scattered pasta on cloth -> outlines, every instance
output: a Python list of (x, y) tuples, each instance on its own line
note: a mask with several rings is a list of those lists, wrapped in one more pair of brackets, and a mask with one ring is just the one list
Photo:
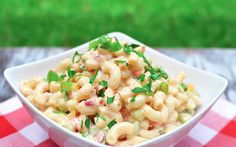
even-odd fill
[[(0, 104), (0, 146), (3, 147), (23, 147), (21, 146), (30, 147), (34, 146), (41, 147), (58, 147), (49, 137), (50, 132), (45, 132), (33, 119), (23, 106), (18, 98), (14, 97)], [(204, 117), (189, 133), (183, 140), (178, 143), (175, 147), (199, 147), (203, 146), (212, 147), (231, 147), (235, 146), (236, 142), (236, 106), (221, 98), (220, 98), (207, 114)]]

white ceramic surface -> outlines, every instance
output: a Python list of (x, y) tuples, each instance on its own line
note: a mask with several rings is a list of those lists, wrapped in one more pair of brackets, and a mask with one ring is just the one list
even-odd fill
[[(137, 145), (138, 146), (161, 146), (161, 147), (173, 145), (183, 138), (190, 130), (204, 115), (211, 107), (216, 101), (226, 88), (228, 83), (225, 79), (221, 77), (201, 70), (190, 66), (175, 60), (171, 58), (156, 51), (147, 46), (145, 54), (148, 57), (152, 58), (154, 64), (161, 65), (171, 76), (176, 75), (179, 71), (183, 71), (186, 73), (187, 77), (186, 81), (194, 84), (196, 88), (200, 95), (202, 101), (202, 105), (195, 116), (191, 120), (180, 127), (174, 130), (173, 132), (165, 134), (159, 137), (149, 140)], [(38, 75), (46, 77), (48, 70), (54, 67), (62, 60), (67, 57), (71, 57), (75, 51), (85, 52), (88, 47), (88, 43), (79, 46), (72, 49), (48, 58), (27, 64), (22, 65), (6, 69), (4, 72), (5, 77), (9, 83), (21, 100), (24, 105), (39, 124), (44, 129), (48, 132), (50, 137), (59, 145), (68, 147), (79, 146), (87, 147), (88, 146), (105, 146), (98, 143), (85, 138), (81, 137), (70, 131), (60, 126), (48, 118), (28, 101), (21, 93), (19, 90), (19, 85), (23, 80), (28, 79), (34, 76)], [(118, 32), (114, 32), (109, 34), (109, 36), (114, 36), (119, 40), (125, 40), (130, 43), (143, 44), (122, 33)]]

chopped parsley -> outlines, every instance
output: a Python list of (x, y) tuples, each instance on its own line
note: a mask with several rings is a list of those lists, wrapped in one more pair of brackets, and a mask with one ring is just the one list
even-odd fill
[(98, 42), (101, 44), (105, 44), (111, 42), (112, 38), (111, 40), (111, 37), (106, 36), (102, 36), (98, 38)]
[(130, 101), (130, 103), (135, 102), (136, 98), (136, 96), (134, 97), (132, 97)]
[(125, 63), (126, 65), (127, 67), (128, 65), (128, 64), (126, 60), (115, 60), (116, 63)]
[(63, 74), (59, 76), (60, 80), (63, 80), (66, 76), (67, 75)]
[(106, 95), (104, 93), (106, 89), (108, 86), (108, 82), (104, 80), (103, 80), (99, 82), (99, 85), (103, 87), (103, 89), (102, 87), (99, 91), (98, 89), (97, 95), (100, 97), (104, 97)]
[(152, 88), (151, 90), (152, 86), (152, 81), (150, 77), (149, 81), (150, 82), (142, 86), (144, 88), (147, 90), (146, 93), (147, 95), (151, 96), (152, 94)]
[(161, 78), (167, 79), (168, 78), (168, 74), (161, 68), (159, 67), (156, 69), (152, 67), (153, 68), (148, 69), (149, 73), (150, 71), (151, 77), (153, 80), (157, 80)]
[(61, 111), (55, 111), (57, 110), (53, 111), (53, 113), (58, 114), (65, 114), (65, 112)]
[(109, 49), (109, 51), (114, 52), (115, 52), (119, 51), (122, 47), (120, 43), (118, 42), (120, 41), (116, 41), (112, 43), (111, 42)]
[(111, 96), (113, 97), (107, 97), (107, 103), (108, 105), (112, 103), (114, 100), (115, 96)]
[(113, 120), (107, 124), (107, 127), (110, 129), (117, 123), (115, 119)]
[(98, 73), (98, 70), (96, 70), (95, 74), (91, 77), (89, 83), (93, 85), (95, 80)]
[(81, 129), (82, 131), (81, 132), (83, 137), (85, 137), (84, 132), (84, 120), (82, 120), (81, 123)]
[(97, 96), (100, 97), (104, 97), (105, 96), (104, 92), (104, 88), (103, 88), (99, 90), (98, 89)]
[(152, 84), (152, 81), (150, 77), (149, 83), (148, 83), (144, 85), (141, 86), (143, 87), (137, 87), (131, 90), (133, 93), (144, 93), (148, 95), (149, 96), (153, 95), (152, 94), (152, 90), (151, 88)]
[(105, 116), (101, 115), (99, 116), (102, 120), (106, 121), (106, 120)]
[(145, 74), (143, 74), (139, 76), (138, 79), (139, 80), (142, 82), (145, 80)]
[(126, 44), (125, 44), (123, 48), (123, 51), (128, 54), (130, 54), (132, 51), (132, 47)]
[(89, 50), (96, 50), (98, 47), (99, 43), (96, 39), (95, 41), (89, 42)]
[(116, 52), (119, 51), (122, 47), (118, 40), (116, 38), (116, 41), (112, 42), (112, 38), (107, 36), (102, 36), (98, 38), (98, 40), (93, 41), (89, 43), (89, 50), (95, 50), (99, 47), (103, 48), (104, 49), (108, 50), (112, 52)]
[(85, 125), (88, 131), (88, 136), (90, 133), (90, 119), (87, 117), (86, 116)]
[(133, 49), (138, 47), (141, 45), (133, 44), (129, 45), (125, 44), (123, 48), (123, 51), (128, 54), (130, 54), (133, 50)]
[(166, 94), (168, 94), (169, 90), (169, 86), (168, 83), (164, 82), (162, 82), (161, 84), (160, 82), (159, 90), (160, 90)]
[(140, 93), (148, 91), (144, 88), (140, 87), (137, 87), (131, 90), (133, 93)]
[(134, 49), (140, 46), (141, 45), (135, 44), (131, 44), (130, 47), (132, 47)]
[(106, 117), (98, 113), (97, 114), (97, 118), (96, 122), (98, 122), (99, 117), (100, 118), (104, 121), (106, 121)]
[(71, 70), (70, 66), (69, 66), (66, 68), (67, 72), (67, 73), (69, 77), (69, 79), (73, 78), (73, 77), (76, 73), (76, 71), (75, 70)]
[(50, 82), (54, 81), (58, 82), (60, 79), (60, 78), (57, 73), (50, 70), (48, 73), (47, 78), (47, 80), (50, 84)]
[(108, 82), (104, 80), (103, 80), (99, 82), (99, 85), (106, 88), (108, 87)]
[(115, 60), (116, 63), (126, 63), (126, 60)]
[(151, 68), (153, 68), (150, 63), (149, 63), (147, 59), (142, 52), (134, 50), (132, 51), (137, 54), (139, 57), (143, 58), (144, 63), (145, 63)]
[(182, 90), (187, 91), (187, 88), (186, 84), (182, 83), (180, 83), (180, 86), (184, 89)]
[(78, 63), (80, 61), (81, 57), (83, 54), (81, 54), (77, 51), (76, 51), (73, 56), (72, 59), (72, 63)]
[(163, 78), (166, 79), (168, 78), (168, 74), (161, 68), (159, 68), (161, 67), (157, 68), (157, 72), (160, 72), (161, 73)]
[(161, 79), (163, 75), (160, 73), (153, 73), (152, 75), (151, 73), (151, 77), (150, 75), (151, 79), (156, 80), (160, 79), (160, 77)]

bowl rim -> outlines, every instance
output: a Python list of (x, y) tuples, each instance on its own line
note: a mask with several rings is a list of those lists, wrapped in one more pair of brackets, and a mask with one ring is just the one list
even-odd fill
[[(204, 108), (200, 110), (186, 123), (176, 128), (170, 132), (154, 138), (146, 140), (145, 141), (138, 144), (135, 144), (135, 146), (142, 146), (147, 145), (158, 140), (164, 140), (164, 138), (167, 138), (181, 131), (185, 128), (191, 124), (200, 117), (202, 117), (212, 106), (219, 98), (226, 88), (228, 84), (228, 81), (224, 78), (218, 75), (207, 72), (187, 64), (183, 63), (164, 54), (163, 54), (144, 44), (121, 32), (112, 32), (105, 35), (111, 36), (115, 36), (118, 35), (122, 36), (123, 39), (129, 39), (133, 40), (139, 44), (144, 45), (149, 50), (151, 50), (160, 55), (168, 59), (184, 66), (187, 68), (193, 69), (199, 72), (202, 72), (210, 76), (213, 76), (224, 83), (220, 91), (218, 91), (217, 95), (213, 98), (210, 101)], [(73, 50), (77, 50), (83, 46), (89, 43), (90, 41), (87, 42), (82, 44), (52, 56), (39, 60), (29, 63), (12, 67), (5, 69), (4, 74), (5, 77), (7, 81), (19, 97), (22, 102), (32, 111), (36, 114), (38, 115), (49, 123), (54, 126), (59, 130), (66, 134), (67, 136), (71, 136), (74, 138), (79, 139), (89, 144), (97, 146), (109, 146), (97, 142), (93, 140), (84, 137), (69, 130), (68, 130), (52, 120), (44, 114), (31, 103), (26, 99), (26, 98), (13, 83), (10, 78), (8, 74), (12, 70), (16, 70), (20, 68), (27, 68), (27, 66), (33, 65), (39, 63), (55, 58), (57, 58), (62, 55), (72, 51)], [(93, 39), (94, 40), (98, 38)]]

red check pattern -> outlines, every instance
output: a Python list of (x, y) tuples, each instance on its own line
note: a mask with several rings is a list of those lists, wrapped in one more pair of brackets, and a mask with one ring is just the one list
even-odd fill
[[(36, 123), (23, 106), (18, 98), (14, 97), (0, 104), (0, 147), (30, 147), (34, 146), (39, 147), (57, 147), (57, 145), (51, 140), (46, 132)], [(204, 117), (189, 133), (183, 140), (178, 143), (175, 147), (199, 147), (203, 146), (210, 147), (231, 147), (236, 146), (236, 106), (230, 103), (222, 98), (220, 98), (216, 104), (212, 108)]]

